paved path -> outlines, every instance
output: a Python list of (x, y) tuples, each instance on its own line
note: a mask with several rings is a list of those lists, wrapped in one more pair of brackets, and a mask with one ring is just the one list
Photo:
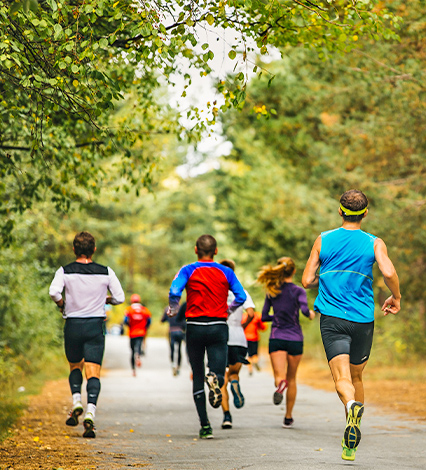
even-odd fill
[(299, 386), (297, 402), (294, 412), (295, 428), (282, 429), (283, 407), (272, 405), (273, 381), (270, 373), (262, 372), (249, 376), (246, 367), (241, 373), (241, 384), (246, 400), (245, 406), (238, 411), (230, 404), (235, 426), (230, 430), (221, 430), (222, 409), (215, 410), (208, 405), (208, 411), (215, 438), (211, 440), (198, 440), (199, 425), (192, 397), (192, 384), (189, 378), (190, 370), (186, 363), (179, 377), (172, 377), (168, 354), (168, 344), (164, 339), (148, 338), (146, 356), (136, 378), (130, 372), (128, 338), (108, 335), (105, 363), (108, 372), (102, 379), (102, 389), (96, 417), (98, 432), (96, 440), (83, 440), (84, 445), (102, 459), (99, 469), (128, 468), (145, 468), (157, 470), (237, 470), (241, 469), (270, 470), (287, 469), (292, 470), (341, 469), (345, 466), (354, 466), (370, 470), (385, 470), (426, 469), (426, 426), (387, 415), (372, 407), (367, 408), (362, 424), (363, 438), (354, 463), (342, 461), (340, 444), (344, 423), (343, 409), (335, 393), (315, 390), (306, 386)]

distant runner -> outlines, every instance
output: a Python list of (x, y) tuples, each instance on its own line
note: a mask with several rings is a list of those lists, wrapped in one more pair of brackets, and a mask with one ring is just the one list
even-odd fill
[[(94, 421), (97, 401), (100, 391), (100, 375), (105, 343), (105, 303), (115, 305), (123, 303), (125, 298), (121, 285), (112, 269), (98, 264), (92, 261), (92, 257), (96, 249), (94, 236), (87, 232), (80, 232), (75, 237), (73, 243), (73, 249), (76, 256), (76, 261), (58, 269), (50, 286), (49, 293), (51, 297), (56, 303), (66, 321), (64, 331), (65, 352), (70, 368), (69, 381), (73, 402), (73, 406), (65, 423), (70, 426), (78, 426), (78, 418), (83, 412), (83, 406), (81, 401), (82, 371), (84, 366), (87, 382), (87, 408), (83, 423), (85, 429), (82, 437), (91, 438), (96, 437)], [(65, 300), (61, 295), (65, 288)], [(107, 296), (109, 290), (112, 296)]]
[[(264, 266), (259, 273), (257, 281), (264, 286), (267, 292), (262, 312), (262, 321), (267, 322), (272, 321), (269, 343), (269, 352), (274, 375), (276, 390), (273, 395), (273, 403), (278, 406), (283, 400), (283, 393), (287, 388), (286, 399), (286, 410), (283, 422), (283, 428), (292, 428), (294, 423), (293, 413), (297, 392), (296, 376), (303, 352), (303, 336), (299, 321), (299, 310), (311, 320), (315, 317), (315, 312), (309, 309), (305, 290), (292, 282), (296, 269), (294, 261), (288, 257), (281, 257), (276, 266)], [(272, 306), (273, 316), (269, 313)]]
[(141, 302), (141, 297), (137, 294), (132, 294), (130, 299), (131, 305), (125, 309), (125, 313), (124, 324), (129, 327), (129, 332), (131, 352), (131, 365), (133, 376), (136, 376), (136, 366), (140, 368), (142, 364), (141, 361), (141, 357), (143, 353), (144, 340), (151, 322), (151, 313)]
[(172, 366), (172, 371), (174, 376), (179, 376), (182, 358), (182, 343), (185, 339), (186, 323), (185, 319), (186, 303), (185, 301), (180, 307), (178, 314), (173, 317), (168, 316), (168, 306), (165, 310), (161, 322), (169, 322), (169, 333), (170, 355)]
[[(261, 319), (261, 313), (256, 311), (255, 310), (253, 320), (244, 327), (244, 331), (248, 346), (248, 351), (249, 365), (248, 363), (249, 374), (252, 375), (253, 371), (253, 365), (260, 372), (259, 362), (258, 351), (259, 342), (260, 338), (259, 331), (265, 331), (267, 327), (265, 323)], [(248, 315), (244, 312), (242, 321), (243, 325), (246, 324), (247, 319)]]
[(353, 461), (361, 437), (360, 424), (364, 409), (364, 393), (362, 374), (369, 358), (372, 344), (374, 327), (374, 296), (372, 287), (373, 279), (372, 266), (376, 262), (392, 295), (381, 306), (385, 316), (390, 313), (395, 314), (400, 310), (400, 294), (398, 277), (394, 267), (388, 256), (385, 243), (379, 238), (361, 230), (361, 223), (368, 213), (368, 199), (360, 190), (349, 190), (340, 197), (339, 214), (342, 218), (342, 227), (322, 233), (315, 241), (303, 275), (302, 282), (305, 288), (319, 288), (314, 307), (317, 312), (321, 313), (320, 325), (322, 338), (327, 358), (339, 397), (344, 405), (347, 418), (342, 444), (342, 459)]
[[(187, 331), (186, 338), (188, 355), (193, 374), (193, 397), (201, 425), (199, 437), (203, 439), (213, 438), (213, 432), (207, 415), (204, 385), (205, 380), (209, 388), (209, 402), (214, 409), (220, 407), (222, 399), (222, 394), (220, 389), (223, 385), (227, 361), (227, 348), (228, 334), (227, 317), (246, 301), (246, 295), (242, 286), (231, 269), (214, 262), (213, 258), (218, 253), (216, 239), (210, 235), (203, 235), (196, 241), (195, 252), (199, 260), (181, 268), (172, 283), (169, 294), (169, 316), (177, 315), (179, 308), (179, 303), (182, 293), (185, 288), (187, 292), (187, 306), (185, 314), (187, 325)], [(228, 308), (227, 299), (229, 289), (234, 293), (235, 299)], [(209, 373), (205, 376), (204, 356), (207, 351)]]
[[(247, 351), (247, 341), (244, 334), (244, 327), (248, 325), (253, 319), (255, 306), (249, 294), (245, 291), (247, 298), (243, 305), (238, 307), (233, 314), (229, 316), (228, 321), (229, 336), (228, 343), (228, 367), (226, 371), (224, 384), (221, 389), (222, 393), (222, 408), (224, 415), (222, 426), (223, 430), (232, 428), (232, 417), (229, 408), (229, 397), (227, 387), (229, 382), (233, 398), (235, 408), (240, 409), (244, 404), (245, 400), (240, 388), (239, 375), (242, 365), (249, 363), (246, 359)], [(221, 265), (229, 267), (235, 272), (235, 263), (231, 260), (226, 259), (219, 262)], [(232, 292), (229, 292), (228, 299), (228, 304), (231, 304), (234, 299)], [(247, 316), (244, 324), (242, 324), (242, 317), (245, 309)]]

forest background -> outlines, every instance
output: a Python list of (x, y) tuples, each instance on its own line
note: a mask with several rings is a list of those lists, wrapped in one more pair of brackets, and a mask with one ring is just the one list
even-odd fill
[[(120, 90), (100, 96), (91, 118), (107, 115), (110, 129), (138, 129), (112, 136), (103, 123), (97, 135), (90, 122), (70, 118), (65, 108), (62, 117), (41, 130), (39, 121), (52, 110), (38, 114), (43, 100), (34, 100), (38, 79), (28, 80), (29, 93), (18, 88), (11, 103), (8, 74), (13, 67), (2, 60), (1, 180), (0, 184), (3, 244), (0, 259), (0, 420), (7, 427), (11, 409), (20, 409), (15, 390), (32, 376), (55, 364), (59, 371), (67, 370), (62, 359), (62, 318), (47, 293), (56, 268), (72, 261), (72, 241), (76, 231), (89, 230), (97, 240), (96, 261), (113, 267), (128, 297), (137, 291), (154, 316), (152, 333), (166, 332), (157, 326), (165, 306), (171, 280), (181, 266), (195, 260), (193, 248), (198, 235), (211, 232), (218, 240), (220, 257), (233, 258), (237, 264), (237, 274), (261, 311), (264, 293), (255, 282), (259, 267), (290, 255), (296, 262), (298, 283), (312, 245), (319, 232), (339, 226), (338, 199), (347, 188), (361, 188), (369, 197), (369, 213), (362, 227), (385, 240), (401, 281), (402, 311), (395, 317), (383, 318), (379, 306), (389, 293), (377, 270), (374, 285), (377, 303), (374, 362), (414, 364), (426, 354), (426, 313), (423, 289), (426, 249), (426, 193), (425, 92), (426, 30), (425, 4), (424, 0), (374, 2), (403, 18), (396, 36), (384, 28), (376, 34), (352, 35), (348, 45), (347, 34), (331, 32), (330, 38), (312, 45), (275, 41), (282, 58), (271, 62), (258, 55), (254, 60), (252, 75), (240, 71), (217, 79), (206, 104), (207, 121), (198, 107), (191, 107), (183, 124), (180, 111), (171, 106), (169, 78), (160, 66), (143, 69), (134, 88), (119, 96)], [(226, 156), (197, 151), (197, 143), (216, 128), (233, 147)], [(318, 324), (302, 320), (309, 355), (322, 358)], [(208, 55), (201, 64), (200, 55), (188, 57), (203, 74), (215, 75), (208, 67)], [(112, 311), (110, 323), (121, 323), (124, 305)], [(244, 44), (232, 47), (228, 57), (244, 56)], [(124, 80), (130, 76), (131, 60), (117, 72)], [(309, 291), (308, 296), (311, 307), (317, 292)], [(154, 44), (158, 53), (165, 42)], [(187, 90), (192, 77), (185, 77)], [(270, 47), (267, 41), (257, 46)]]

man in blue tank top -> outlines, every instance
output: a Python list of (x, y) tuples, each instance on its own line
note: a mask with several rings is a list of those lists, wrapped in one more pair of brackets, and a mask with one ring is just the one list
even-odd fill
[(318, 288), (318, 294), (313, 308), (321, 314), (320, 324), (321, 334), (327, 358), (339, 397), (345, 406), (347, 419), (342, 445), (342, 459), (347, 460), (354, 460), (356, 450), (361, 438), (360, 423), (364, 408), (364, 393), (362, 374), (369, 357), (373, 339), (374, 321), (374, 303), (372, 266), (376, 262), (392, 295), (383, 303), (382, 310), (385, 316), (390, 313), (395, 314), (400, 310), (400, 294), (398, 277), (394, 267), (388, 256), (386, 245), (381, 239), (361, 230), (361, 223), (368, 213), (368, 199), (360, 190), (351, 190), (344, 193), (340, 199), (339, 215), (343, 218), (342, 227), (323, 233), (316, 239), (302, 277), (302, 283), (305, 288)]

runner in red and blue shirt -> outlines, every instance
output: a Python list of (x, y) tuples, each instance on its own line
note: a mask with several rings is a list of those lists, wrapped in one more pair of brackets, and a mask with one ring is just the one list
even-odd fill
[[(217, 253), (216, 240), (210, 235), (202, 235), (196, 242), (195, 252), (198, 257), (198, 261), (183, 267), (178, 273), (172, 283), (169, 295), (169, 316), (176, 315), (179, 309), (179, 303), (183, 290), (186, 289), (187, 297), (187, 305), (185, 313), (187, 328), (186, 336), (188, 357), (192, 368), (193, 376), (193, 392), (194, 400), (201, 424), (200, 438), (213, 438), (213, 433), (207, 416), (204, 380), (209, 388), (209, 402), (215, 409), (221, 405), (222, 397), (220, 389), (223, 385), (227, 361), (227, 348), (228, 334), (227, 317), (246, 301), (246, 295), (233, 270), (212, 260)], [(236, 297), (228, 307), (227, 301), (229, 289)], [(204, 358), (207, 351), (209, 373), (205, 375)]]

